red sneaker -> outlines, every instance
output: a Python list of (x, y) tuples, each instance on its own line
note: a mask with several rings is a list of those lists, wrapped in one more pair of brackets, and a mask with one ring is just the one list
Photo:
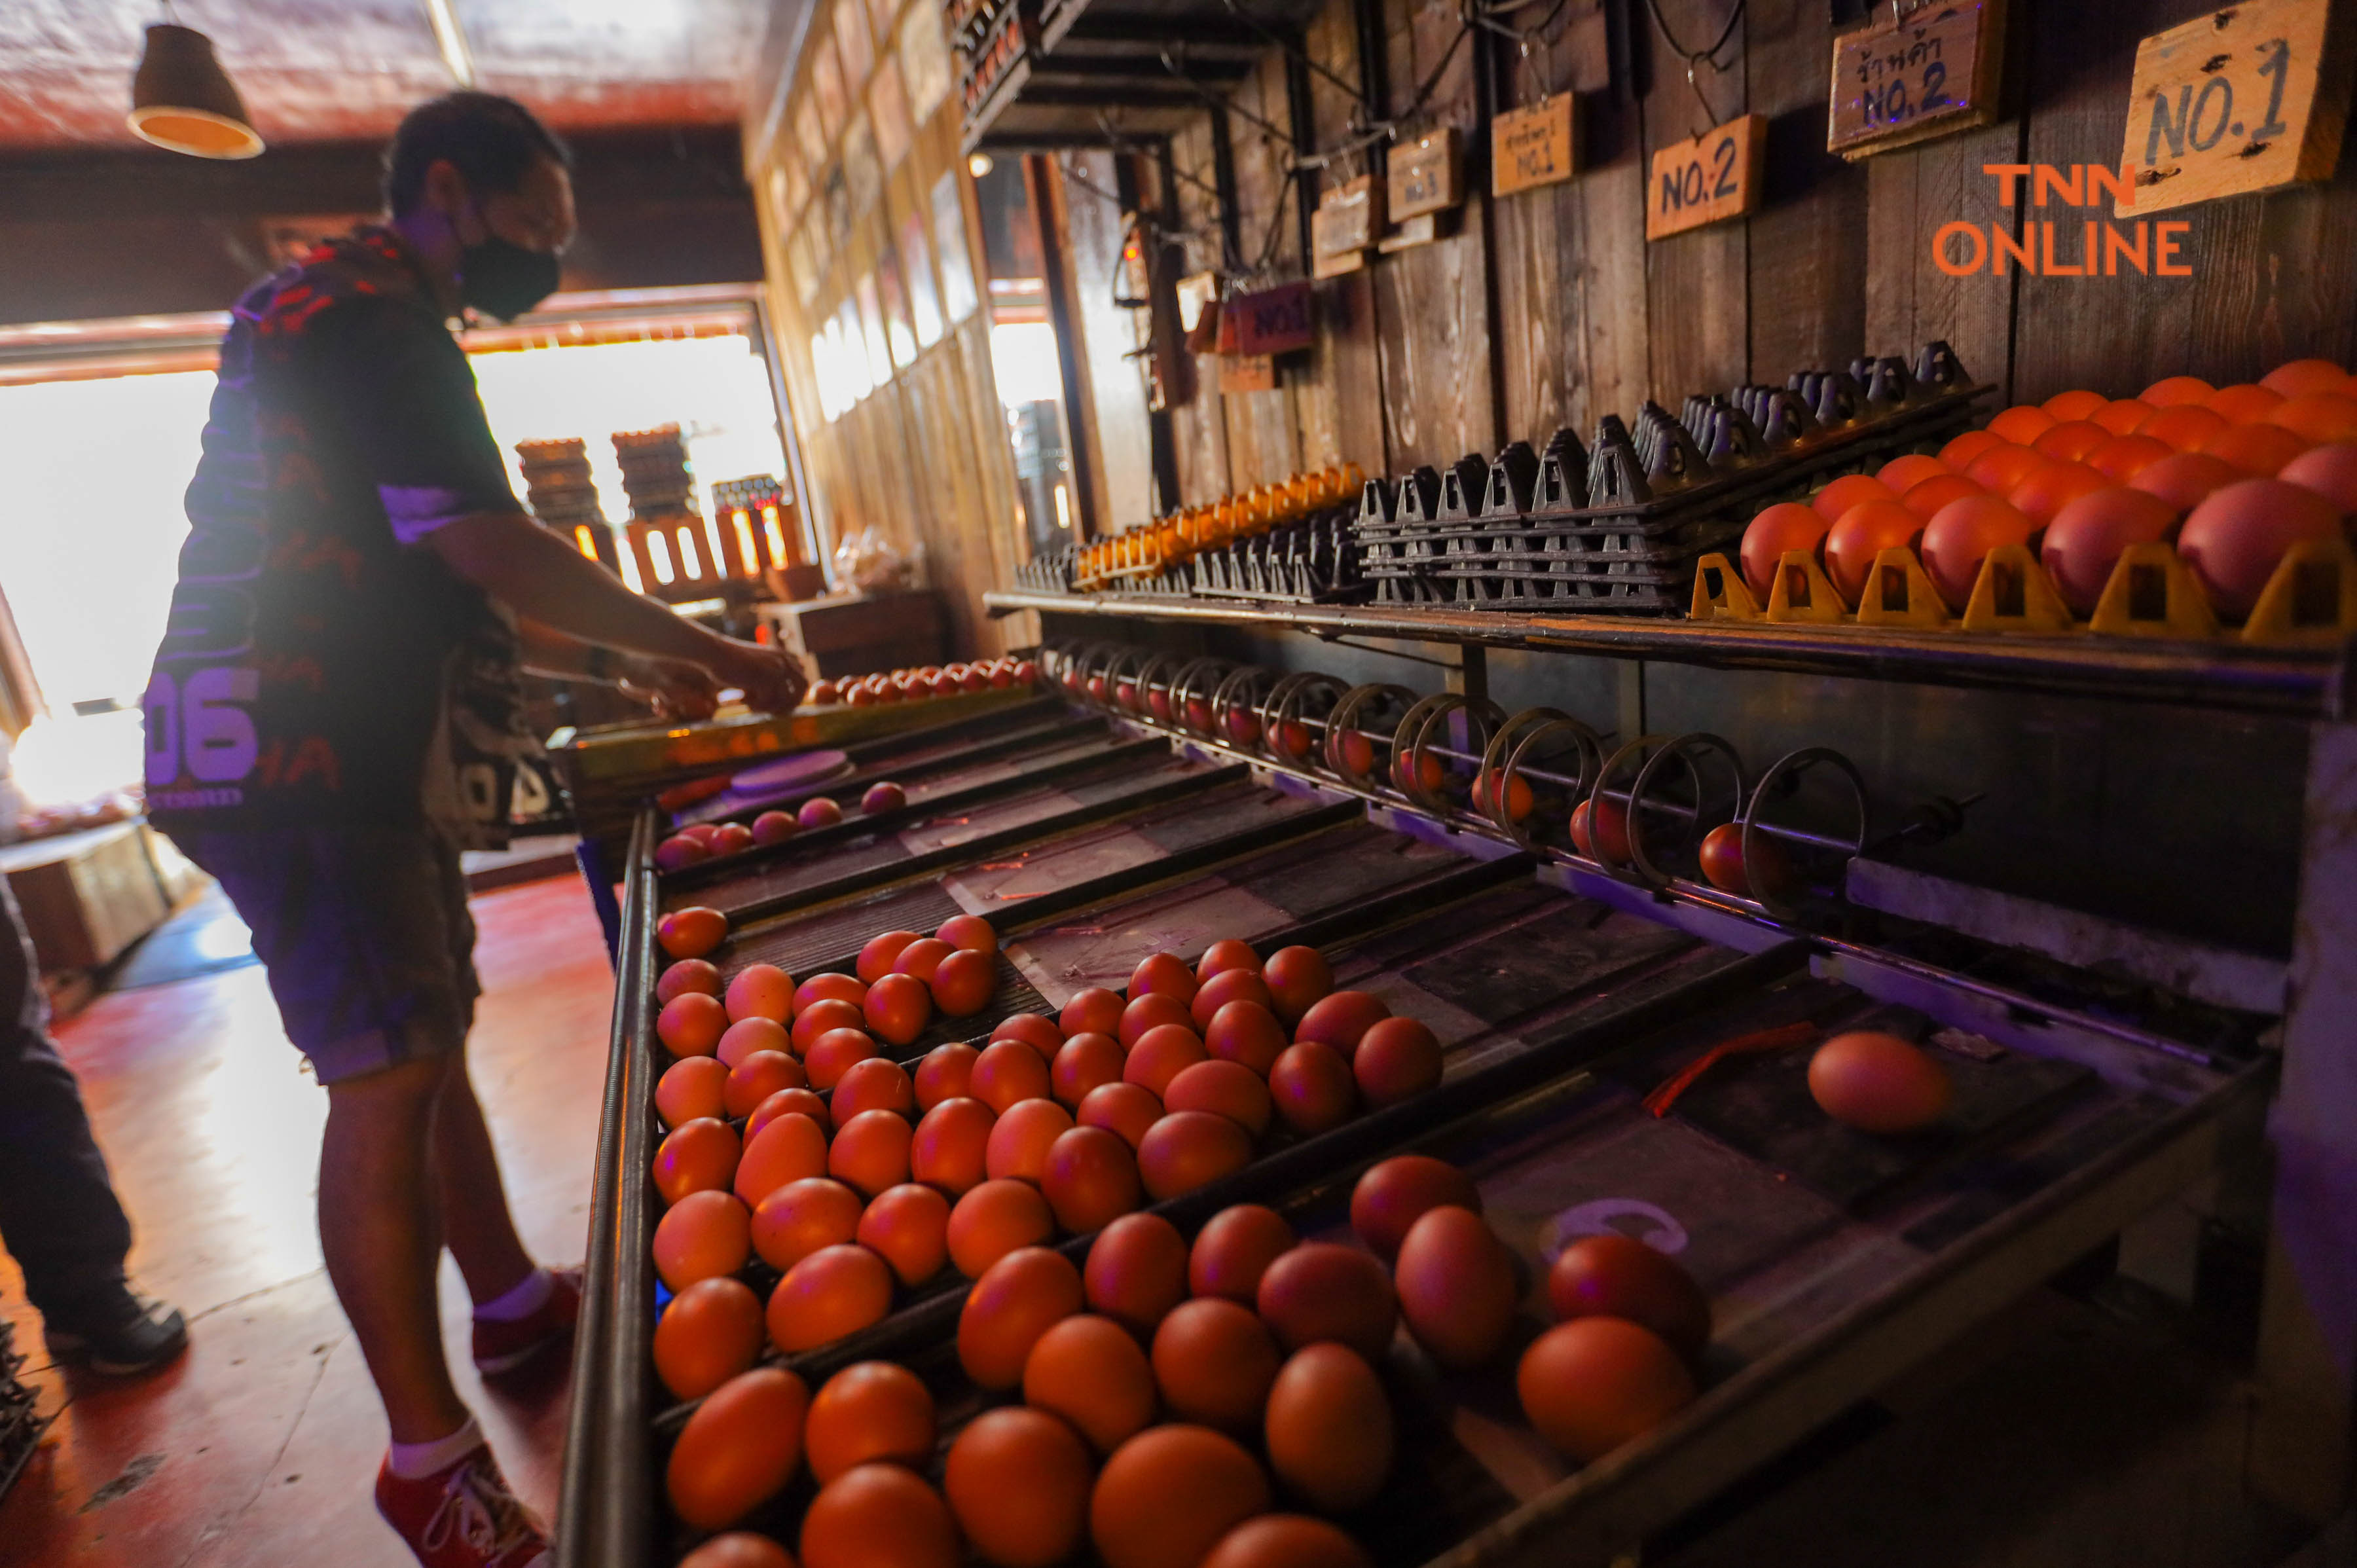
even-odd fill
[(381, 1468), (374, 1493), (379, 1512), (412, 1549), (423, 1568), (535, 1568), (546, 1560), (548, 1546), (544, 1527), (508, 1487), (487, 1444), (430, 1476), (414, 1480), (397, 1476), (387, 1462)]
[(472, 1356), (479, 1373), (493, 1377), (519, 1369), (544, 1351), (570, 1341), (579, 1315), (584, 1273), (582, 1266), (551, 1269), (551, 1289), (548, 1298), (538, 1310), (522, 1318), (502, 1321), (474, 1317)]

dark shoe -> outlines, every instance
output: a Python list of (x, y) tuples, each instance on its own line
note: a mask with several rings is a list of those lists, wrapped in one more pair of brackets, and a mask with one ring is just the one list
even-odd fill
[(146, 1373), (171, 1362), (185, 1351), (188, 1338), (187, 1322), (180, 1311), (166, 1303), (136, 1294), (125, 1287), (121, 1286), (45, 1321), (45, 1337), (51, 1354), (59, 1361), (79, 1362), (102, 1374), (124, 1377)]
[(578, 1318), (585, 1272), (582, 1266), (550, 1269), (551, 1287), (549, 1297), (537, 1311), (521, 1319), (503, 1321), (476, 1317), (473, 1322), (473, 1358), (480, 1374), (495, 1378), (518, 1371), (542, 1356), (570, 1342)]

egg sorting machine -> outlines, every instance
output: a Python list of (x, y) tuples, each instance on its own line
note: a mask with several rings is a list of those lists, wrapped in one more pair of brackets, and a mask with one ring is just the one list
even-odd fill
[[(1338, 979), (1433, 1026), (1447, 1052), (1438, 1087), (1313, 1136), (1276, 1137), (1235, 1174), (1153, 1207), (1188, 1233), (1232, 1202), (1271, 1203), (1307, 1237), (1336, 1227), (1356, 1175), (1400, 1150), (1436, 1152), (1472, 1174), (1492, 1222), (1538, 1282), (1552, 1253), (1587, 1229), (1640, 1231), (1680, 1258), (1714, 1301), (1701, 1398), (1662, 1427), (1582, 1468), (1555, 1456), (1516, 1418), (1510, 1369), (1444, 1375), (1403, 1339), (1386, 1373), (1403, 1418), (1395, 1485), (1347, 1526), (1384, 1565), (1608, 1563), (2247, 1147), (2276, 1074), (2282, 977), (2093, 944), (2076, 965), (2031, 956), (1957, 929), (1875, 911), (1912, 840), (1970, 829), (1964, 809), (1943, 801), (1878, 834), (1846, 758), (1799, 752), (1757, 772), (1717, 736), (1614, 737), (1553, 710), (1508, 716), (1480, 703), (1096, 644), (1044, 650), (1048, 694), (862, 757), (806, 791), (850, 798), (884, 777), (907, 788), (906, 808), (664, 875), (651, 862), (667, 814), (640, 811), (626, 864), (615, 1016), (557, 1552), (565, 1565), (671, 1564), (695, 1539), (665, 1505), (662, 1460), (685, 1419), (652, 1374), (655, 1081), (668, 1058), (653, 1033), (658, 917), (696, 904), (729, 917), (718, 967), (846, 972), (869, 936), (979, 914), (999, 935), (996, 996), (972, 1019), (937, 1019), (894, 1056), (905, 1059), (1125, 977), (1154, 951), (1192, 959), (1215, 939), (1322, 949)], [(1719, 1046), (1792, 1023), (1889, 1027), (1932, 1045), (1957, 1085), (1956, 1109), (1933, 1133), (1885, 1140), (1832, 1123), (1808, 1098), (1803, 1051), (1709, 1066), (1659, 1114), (1646, 1101)], [(813, 1383), (856, 1359), (901, 1360), (932, 1386), (948, 1436), (985, 1404), (951, 1348), (966, 1281), (948, 1273), (899, 1291), (881, 1322), (782, 1361)], [(1643, 824), (1625, 865), (1610, 865), (1538, 829), (1576, 799)], [(1754, 867), (1780, 847), (1792, 876), (1741, 875), (1732, 891), (1695, 875), (1694, 841), (1731, 821)], [(772, 1498), (745, 1522), (791, 1545), (807, 1481)], [(756, 1260), (745, 1277), (764, 1293), (775, 1276)]]

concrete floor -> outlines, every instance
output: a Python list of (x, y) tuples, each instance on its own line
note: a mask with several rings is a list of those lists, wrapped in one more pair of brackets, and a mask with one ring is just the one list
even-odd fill
[[(63, 1413), (0, 1513), (0, 1568), (72, 1563), (91, 1568), (336, 1563), (339, 1568), (404, 1568), (412, 1560), (375, 1517), (368, 1491), (385, 1434), (365, 1373), (321, 1270), (310, 1196), (324, 1101), (283, 1038), (260, 969), (251, 968), (102, 999), (59, 1029), (140, 1233), (132, 1262), (144, 1285), (180, 1304), (196, 1322), (190, 1356), (161, 1378), (127, 1385), (39, 1371), (46, 1403)], [(2325, 1535), (2251, 1495), (2242, 1478), (2249, 1397), (2235, 1376), (2115, 1294), (2107, 1307), (2040, 1292), (1906, 1377), (1793, 1465), (1674, 1530), (1645, 1558), (1657, 1568), (2351, 1568), (2357, 1531), (2346, 1521)], [(571, 876), (479, 896), (484, 995), (471, 1056), (526, 1240), (551, 1262), (581, 1256), (610, 996), (609, 972), (583, 887)], [(445, 1316), (454, 1366), (521, 1490), (544, 1511), (554, 1500), (565, 1412), (562, 1388), (504, 1402), (483, 1393), (466, 1367), (466, 1303), (454, 1269), (445, 1267)], [(41, 1363), (13, 1267), (0, 1257), (0, 1306)]]
[[(414, 1560), (374, 1514), (370, 1489), (386, 1435), (371, 1388), (322, 1269), (313, 1209), (317, 1140), (326, 1101), (285, 1039), (261, 968), (103, 996), (58, 1029), (138, 1233), (130, 1264), (142, 1286), (179, 1305), (193, 1321), (191, 1352), (154, 1380), (123, 1383), (46, 1369), (36, 1317), (25, 1305), (14, 1265), (0, 1256), (0, 1301), (58, 1423), (0, 1510), (0, 1568), (38, 1563), (160, 1568), (335, 1562), (339, 1568), (404, 1568)], [(546, 1262), (581, 1258), (611, 995), (609, 971), (588, 900), (577, 878), (566, 877), (479, 896), (481, 1001), (470, 1057), (526, 1241)], [(468, 1363), (466, 1294), (447, 1259), (442, 1296), (452, 1364), (518, 1488), (544, 1512), (554, 1502), (565, 1412), (562, 1379), (520, 1401), (483, 1393)]]

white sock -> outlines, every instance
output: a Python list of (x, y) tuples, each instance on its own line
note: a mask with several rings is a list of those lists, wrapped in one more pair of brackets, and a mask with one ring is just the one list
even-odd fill
[(552, 1277), (546, 1268), (536, 1268), (520, 1283), (491, 1301), (476, 1306), (472, 1315), (478, 1318), (495, 1321), (518, 1321), (540, 1310), (549, 1300), (553, 1285)]
[(421, 1479), (445, 1469), (486, 1443), (476, 1420), (470, 1416), (458, 1430), (441, 1439), (417, 1444), (391, 1443), (389, 1466), (395, 1475), (406, 1479)]

